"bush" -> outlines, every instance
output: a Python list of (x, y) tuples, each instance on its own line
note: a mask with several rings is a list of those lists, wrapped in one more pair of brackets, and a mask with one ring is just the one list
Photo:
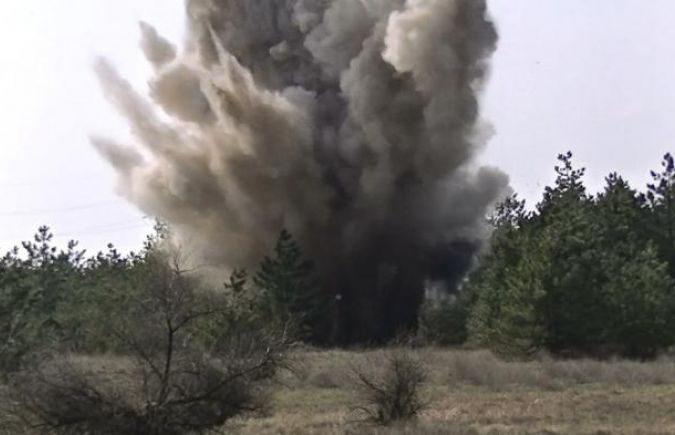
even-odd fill
[(379, 424), (387, 425), (394, 422), (409, 420), (416, 417), (426, 405), (420, 398), (420, 389), (427, 379), (427, 372), (419, 361), (404, 354), (396, 354), (389, 357), (383, 371), (379, 374), (366, 374), (361, 371), (356, 372), (365, 405), (359, 408), (367, 414), (371, 420)]
[(11, 384), (13, 401), (40, 427), (49, 433), (64, 434), (173, 435), (205, 432), (221, 426), (235, 415), (262, 409), (265, 404), (265, 385), (284, 364), (288, 344), (283, 333), (269, 333), (262, 329), (243, 329), (232, 323), (232, 313), (222, 308), (229, 305), (217, 294), (204, 289), (198, 293), (199, 281), (180, 268), (178, 259), (158, 255), (146, 261), (146, 269), (137, 285), (140, 290), (124, 321), (125, 328), (111, 331), (119, 340), (128, 357), (120, 367), (98, 369), (90, 364), (80, 364), (74, 357), (43, 356), (34, 359), (33, 364), (13, 377)]

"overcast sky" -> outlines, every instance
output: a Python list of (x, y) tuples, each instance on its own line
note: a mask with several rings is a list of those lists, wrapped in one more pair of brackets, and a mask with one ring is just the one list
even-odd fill
[[(638, 188), (644, 186), (649, 169), (657, 167), (661, 158), (675, 143), (675, 0), (488, 0), (502, 39), (494, 59), (492, 75), (483, 100), (484, 116), (494, 124), (496, 133), (479, 160), (500, 167), (511, 176), (513, 188), (530, 201), (535, 202), (544, 186), (552, 181), (556, 154), (569, 149), (576, 153), (578, 163), (588, 167), (587, 182), (592, 189), (600, 188), (604, 176), (613, 169), (624, 175)], [(183, 0), (23, 0), (0, 2), (0, 131), (0, 252), (29, 237), (40, 224), (50, 224), (60, 241), (74, 238), (91, 251), (103, 249), (109, 240), (124, 250), (137, 249), (152, 223), (114, 194), (114, 174), (90, 146), (88, 136), (93, 133), (124, 139), (128, 136), (127, 128), (102, 97), (90, 66), (97, 55), (105, 55), (142, 91), (150, 71), (138, 47), (138, 20), (146, 20), (175, 42), (182, 36)]]

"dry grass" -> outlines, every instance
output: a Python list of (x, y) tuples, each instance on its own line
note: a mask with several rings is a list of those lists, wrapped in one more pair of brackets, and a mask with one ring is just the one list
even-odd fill
[(385, 360), (391, 351), (304, 351), (296, 357), (301, 363), (298, 377), (287, 376), (275, 393), (274, 414), (266, 418), (238, 419), (229, 428), (240, 434), (520, 434), (650, 434), (675, 433), (675, 361), (667, 359), (644, 363), (625, 361), (602, 362), (587, 360), (556, 361), (546, 358), (531, 362), (504, 362), (484, 351), (460, 351), (433, 349), (411, 350), (426, 365), (429, 373), (429, 386), (423, 393), (430, 407), (422, 412), (418, 422), (404, 426), (381, 428), (364, 423), (356, 411), (354, 383), (350, 375), (355, 367), (371, 366)]
[(469, 351), (465, 352), (448, 352), (443, 356), (450, 365), (449, 369), (450, 383), (455, 384), (471, 384), (488, 388), (497, 392), (514, 387), (528, 387), (546, 390), (558, 390), (574, 386), (593, 384), (612, 386), (634, 386), (661, 385), (675, 382), (675, 360), (665, 359), (644, 363), (632, 361), (601, 361), (585, 359), (577, 360), (555, 360), (545, 357), (533, 362), (502, 362), (487, 351)]
[[(226, 427), (227, 431), (243, 435), (288, 434), (348, 434), (397, 435), (428, 434), (652, 434), (675, 433), (675, 361), (667, 359), (644, 363), (625, 361), (600, 362), (588, 360), (556, 361), (545, 357), (533, 362), (504, 362), (483, 351), (459, 351), (435, 349), (419, 349), (410, 351), (425, 364), (430, 378), (422, 396), (429, 404), (416, 422), (402, 426), (381, 428), (363, 421), (363, 416), (356, 411), (357, 385), (353, 378), (354, 368), (377, 367), (394, 351), (385, 350), (367, 351), (326, 351), (304, 350), (295, 354), (296, 374), (284, 373), (274, 392), (271, 415), (264, 417), (237, 417)], [(95, 358), (85, 358), (82, 362), (93, 366), (108, 365), (105, 371), (124, 370), (124, 362)]]

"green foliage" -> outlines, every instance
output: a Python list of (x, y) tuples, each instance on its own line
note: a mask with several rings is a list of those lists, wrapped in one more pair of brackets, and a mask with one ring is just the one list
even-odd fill
[(263, 309), (269, 317), (283, 324), (293, 325), (300, 337), (319, 342), (327, 337), (328, 329), (328, 301), (313, 277), (313, 267), (310, 261), (305, 259), (299, 247), (290, 234), (284, 230), (280, 235), (273, 252), (273, 256), (264, 258), (260, 264), (260, 268), (252, 280), (261, 292)]
[[(245, 329), (231, 325), (225, 293), (209, 291), (197, 276), (182, 268), (180, 256), (155, 252), (144, 259), (128, 310), (119, 314), (123, 322), (111, 325), (112, 332), (128, 358), (120, 360), (127, 368), (112, 370), (104, 366), (94, 370), (68, 356), (40, 358), (12, 378), (10, 385), (13, 398), (35, 423), (45, 429), (45, 433), (65, 434), (78, 433), (149, 435), (176, 435), (188, 433), (206, 433), (221, 428), (226, 421), (239, 414), (259, 410), (265, 403), (264, 387), (284, 364), (288, 344), (282, 331), (270, 331), (264, 328)], [(231, 281), (241, 282), (238, 274)]]
[(91, 353), (118, 350), (116, 342), (112, 339), (111, 328), (120, 326), (122, 314), (128, 311), (138, 290), (138, 282), (148, 262), (165, 236), (164, 229), (158, 225), (156, 234), (149, 237), (142, 254), (121, 255), (112, 245), (108, 245), (108, 251), (86, 259), (84, 251), (77, 250), (77, 244), (71, 241), (64, 251), (53, 245), (53, 236), (48, 227), (40, 227), (33, 240), (22, 243), (21, 248), (13, 248), (0, 261), (0, 368), (4, 373), (18, 369), (27, 356), (48, 348)]
[(671, 276), (675, 276), (675, 162), (671, 154), (667, 153), (663, 158), (660, 172), (651, 171), (652, 183), (647, 184), (647, 191), (643, 198), (648, 204), (650, 211), (646, 224), (647, 233), (658, 247), (660, 255), (668, 263)]
[(444, 346), (455, 346), (463, 344), (467, 339), (467, 330), (466, 326), (469, 313), (470, 303), (467, 292), (460, 292), (456, 297), (437, 300), (428, 300), (424, 302), (420, 309), (419, 317), (418, 336), (426, 343)]
[(667, 264), (659, 259), (653, 246), (649, 245), (643, 249), (635, 253), (630, 261), (626, 261), (612, 268), (615, 272), (609, 279), (603, 289), (607, 299), (607, 335), (606, 342), (621, 350), (624, 355), (631, 357), (653, 357), (657, 351), (671, 344), (673, 337), (669, 322), (673, 314), (672, 305), (672, 293), (673, 279), (668, 275)]
[(82, 251), (76, 251), (76, 242), (70, 242), (66, 250), (59, 250), (51, 245), (53, 236), (47, 227), (40, 227), (33, 241), (22, 243), (22, 249), (15, 248), (6, 254), (0, 261), (0, 368), (7, 370), (16, 369), (24, 356), (34, 348), (47, 346), (58, 340), (66, 338), (68, 331), (68, 318), (63, 309), (65, 305), (76, 298), (76, 289), (82, 276), (84, 267)]
[[(542, 280), (542, 272), (547, 266), (547, 255), (540, 247), (533, 244), (530, 249), (525, 248), (524, 254), (506, 277), (498, 295), (493, 303), (492, 310), (486, 310), (490, 303), (479, 299), (470, 327), (479, 334), (487, 334), (482, 340), (487, 343), (497, 352), (504, 356), (532, 355), (544, 345), (546, 332), (542, 312), (543, 301), (546, 294)], [(499, 313), (493, 317), (487, 317), (494, 314), (495, 308)], [(492, 294), (493, 299), (497, 295)]]
[(484, 345), (505, 356), (529, 355), (539, 350), (544, 343), (544, 333), (542, 313), (545, 292), (542, 280), (544, 271), (548, 268), (549, 250), (548, 244), (530, 235), (522, 226), (528, 217), (524, 212), (524, 203), (512, 197), (497, 209), (497, 214), (493, 219), (497, 226), (493, 238), (492, 249), (486, 254), (481, 267), (472, 275), (468, 291), (474, 294), (475, 299), (468, 320), (467, 326), (471, 340), (475, 344)]
[[(507, 198), (488, 219), (494, 229), (490, 242), (481, 254), (480, 263), (455, 297), (423, 304), (419, 316), (419, 336), (436, 344), (453, 345), (465, 342), (488, 347), (506, 357), (529, 356), (543, 349), (557, 354), (606, 356), (616, 354), (639, 358), (650, 357), (675, 343), (675, 298), (673, 292), (675, 272), (675, 162), (670, 153), (664, 156), (660, 171), (651, 173), (653, 180), (643, 194), (635, 190), (617, 173), (609, 174), (603, 191), (594, 196), (587, 193), (583, 180), (585, 169), (574, 167), (571, 153), (560, 154), (555, 183), (544, 190), (543, 198), (531, 212), (516, 195)], [(50, 229), (41, 226), (33, 240), (21, 244), (0, 258), (0, 369), (5, 373), (19, 369), (31, 355), (49, 348), (81, 353), (126, 352), (115, 336), (131, 327), (129, 315), (139, 311), (139, 297), (166, 283), (158, 280), (158, 265), (178, 259), (165, 256), (171, 235), (167, 225), (158, 221), (154, 234), (148, 237), (140, 254), (121, 255), (111, 244), (106, 252), (87, 258), (74, 241), (64, 249), (55, 247)], [(190, 329), (190, 340), (206, 347), (225, 330), (255, 330), (269, 323), (298, 337), (318, 344), (330, 342), (335, 301), (317, 284), (312, 265), (288, 232), (283, 230), (271, 254), (263, 259), (253, 276), (242, 270), (235, 270), (221, 289), (195, 292), (198, 302), (218, 307), (207, 320)]]
[[(544, 197), (533, 214), (524, 213), (524, 204), (510, 197), (498, 209), (492, 221), (495, 228), (490, 247), (483, 256), (481, 265), (471, 276), (469, 288), (474, 295), (468, 325), (470, 340), (509, 356), (528, 356), (540, 349), (568, 355), (586, 354), (602, 356), (618, 353), (629, 357), (649, 357), (674, 342), (669, 321), (673, 316), (673, 278), (669, 273), (668, 228), (668, 195), (672, 195), (670, 181), (648, 186), (648, 202), (615, 173), (607, 176), (605, 189), (596, 198), (588, 195), (582, 181), (585, 170), (573, 168), (571, 152), (558, 156), (561, 164), (555, 167), (557, 177), (554, 185), (545, 189)], [(663, 174), (652, 174), (661, 180), (673, 180), (672, 158), (665, 157)], [(650, 237), (644, 228), (661, 232)], [(660, 221), (658, 226), (648, 226), (648, 222)], [(656, 250), (654, 240), (663, 240)]]
[[(129, 314), (139, 310), (139, 292), (146, 292), (161, 284), (156, 273), (161, 263), (178, 260), (166, 256), (170, 234), (168, 227), (158, 221), (153, 235), (148, 237), (141, 252), (122, 255), (110, 244), (106, 252), (87, 258), (73, 241), (63, 251), (53, 245), (53, 236), (47, 227), (41, 227), (33, 240), (13, 249), (0, 259), (0, 372), (7, 373), (19, 369), (29, 356), (49, 349), (82, 353), (125, 352), (116, 335), (130, 327)], [(326, 303), (313, 279), (311, 263), (303, 258), (298, 246), (285, 231), (281, 236), (272, 256), (265, 258), (252, 281), (244, 270), (236, 270), (219, 291), (199, 291), (198, 297), (218, 306), (207, 322), (201, 323), (190, 332), (193, 341), (205, 343), (222, 332), (222, 327), (255, 330), (266, 324), (275, 324), (281, 330), (293, 325), (302, 337), (317, 340), (327, 335)]]

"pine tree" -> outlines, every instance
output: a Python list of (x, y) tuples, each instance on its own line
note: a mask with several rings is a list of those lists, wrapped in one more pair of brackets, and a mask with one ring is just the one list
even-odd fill
[(22, 250), (15, 248), (6, 254), (0, 261), (0, 367), (6, 369), (15, 369), (23, 357), (32, 351), (56, 341), (65, 339), (69, 331), (66, 323), (65, 308), (76, 296), (76, 291), (84, 266), (84, 251), (78, 251), (76, 242), (70, 242), (65, 250), (60, 250), (52, 244), (53, 235), (47, 226), (39, 228), (32, 241), (22, 242)]
[(532, 233), (531, 216), (525, 210), (525, 203), (513, 195), (499, 205), (490, 220), (494, 227), (490, 246), (481, 258), (481, 265), (470, 277), (466, 291), (472, 295), (473, 302), (468, 319), (467, 327), (470, 341), (474, 344), (486, 346), (500, 354), (512, 357), (529, 355), (542, 346), (545, 334), (542, 321), (541, 302), (545, 294), (542, 281), (547, 269), (547, 249), (536, 233)]
[(618, 174), (610, 174), (606, 180), (606, 187), (595, 202), (593, 226), (595, 236), (595, 247), (601, 254), (597, 265), (604, 305), (604, 312), (600, 314), (605, 321), (606, 329), (603, 335), (607, 344), (627, 356), (634, 357), (653, 356), (656, 350), (669, 344), (672, 336), (667, 323), (670, 314), (672, 280), (668, 273), (668, 265), (660, 259), (654, 245), (644, 234), (645, 211), (641, 197)]
[(275, 246), (273, 256), (264, 258), (260, 264), (260, 268), (253, 278), (254, 283), (262, 291), (263, 307), (273, 319), (296, 327), (299, 335), (310, 340), (319, 341), (326, 337), (328, 320), (327, 311), (327, 300), (323, 295), (313, 276), (313, 264), (304, 258), (301, 249), (293, 239), (290, 233), (283, 230)]
[(671, 154), (667, 152), (661, 163), (662, 168), (660, 172), (650, 171), (653, 182), (648, 184), (645, 199), (651, 213), (647, 223), (648, 233), (658, 248), (660, 256), (669, 263), (669, 274), (675, 278), (675, 160)]
[[(471, 343), (486, 346), (501, 355), (511, 357), (523, 357), (528, 356), (545, 346), (547, 333), (543, 307), (546, 294), (544, 279), (550, 267), (549, 262), (548, 246), (540, 239), (523, 234), (517, 234), (518, 251), (512, 249), (508, 258), (494, 259), (490, 266), (482, 271), (482, 279), (476, 281), (472, 290), (477, 295), (468, 320), (468, 327)], [(512, 241), (517, 239), (514, 233)]]
[(604, 288), (606, 297), (607, 342), (617, 348), (620, 353), (628, 357), (647, 358), (655, 356), (657, 352), (673, 342), (673, 333), (669, 325), (672, 312), (672, 291), (673, 281), (667, 272), (667, 264), (659, 259), (655, 248), (650, 244), (634, 253), (628, 262), (621, 258), (616, 265), (602, 265), (611, 274)]
[(602, 297), (598, 290), (597, 275), (597, 251), (591, 249), (594, 237), (592, 227), (593, 217), (591, 212), (593, 205), (593, 198), (587, 194), (583, 181), (585, 168), (575, 168), (572, 162), (572, 152), (559, 155), (560, 164), (555, 167), (556, 180), (553, 186), (545, 189), (544, 198), (537, 206), (539, 214), (533, 218), (533, 224), (540, 238), (550, 241), (548, 264), (550, 265), (542, 278), (542, 284), (547, 291), (543, 303), (543, 315), (546, 320), (547, 338), (547, 347), (554, 352), (587, 352), (595, 348), (602, 339), (603, 320), (597, 315), (602, 308)]

